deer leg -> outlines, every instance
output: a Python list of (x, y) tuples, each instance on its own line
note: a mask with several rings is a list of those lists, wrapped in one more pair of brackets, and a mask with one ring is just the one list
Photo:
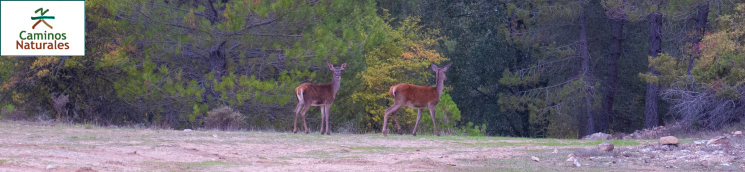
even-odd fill
[(301, 102), (299, 101), (294, 111), (295, 115), (294, 122), (293, 133), (297, 133), (297, 119), (300, 112), (303, 106), (303, 102)]
[(383, 127), (382, 132), (384, 136), (387, 136), (387, 123), (388, 115), (390, 114), (386, 113), (384, 116)]
[(416, 136), (416, 132), (417, 130), (418, 124), (421, 118), (421, 109), (417, 109), (418, 113), (415, 125), (413, 131), (413, 136)]
[(435, 110), (435, 106), (430, 106), (429, 108), (432, 120), (433, 120), (433, 124), (434, 130), (437, 136), (440, 136), (440, 134), (438, 130), (436, 125)]
[(302, 110), (301, 111), (301, 115), (303, 119), (303, 124), (305, 131), (306, 134), (309, 134), (309, 132), (306, 121), (306, 112), (309, 110), (310, 106), (308, 105), (304, 105)]
[(384, 136), (387, 136), (387, 120), (389, 115), (393, 112), (397, 111), (402, 105), (397, 102), (394, 102), (394, 104), (392, 106), (385, 110), (383, 125), (383, 127), (382, 132)]
[(331, 104), (330, 104), (325, 107), (326, 111), (326, 116), (325, 120), (326, 124), (326, 135), (330, 135), (330, 128), (329, 124), (330, 116), (330, 108)]
[(324, 120), (326, 119), (326, 115), (325, 106), (320, 106), (319, 109), (321, 112), (320, 128), (319, 131), (321, 134), (322, 136), (324, 133)]
[(393, 120), (396, 124), (397, 128), (397, 132), (401, 135), (402, 135), (401, 127), (397, 118), (397, 113), (395, 110), (391, 115)]

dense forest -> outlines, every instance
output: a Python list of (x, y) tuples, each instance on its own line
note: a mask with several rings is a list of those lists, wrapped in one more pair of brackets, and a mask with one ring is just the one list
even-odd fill
[[(341, 77), (341, 85), (330, 113), (331, 132), (378, 133), (382, 130), (383, 113), (393, 102), (388, 87), (400, 83), (434, 86), (435, 74), (429, 66), (451, 63), (441, 100), (437, 107), (437, 126), (444, 133), (497, 136), (576, 138), (595, 132), (628, 132), (677, 122), (690, 130), (710, 130), (741, 121), (745, 110), (745, 2), (733, 0), (275, 0), (86, 0), (86, 55), (66, 57), (0, 57), (0, 104), (3, 108), (1, 120), (53, 120), (66, 123), (89, 123), (98, 125), (141, 126), (178, 129), (206, 127), (210, 110), (228, 108), (237, 112), (239, 129), (291, 131), (296, 101), (295, 88), (302, 83), (329, 84), (333, 72), (326, 65), (347, 63)], [(402, 108), (398, 113), (404, 131), (413, 129), (417, 113), (413, 108)], [(321, 111), (315, 106), (308, 113), (308, 123), (313, 132), (320, 126)], [(424, 114), (418, 132), (432, 134), (432, 119)], [(389, 120), (388, 131), (395, 131), (394, 124)]]

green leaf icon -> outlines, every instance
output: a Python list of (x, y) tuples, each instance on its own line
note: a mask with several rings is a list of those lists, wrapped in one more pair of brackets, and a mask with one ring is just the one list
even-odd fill
[(41, 12), (41, 15), (44, 16), (49, 10), (50, 9), (45, 10), (42, 8), (40, 8), (36, 10), (35, 13), (37, 13)]

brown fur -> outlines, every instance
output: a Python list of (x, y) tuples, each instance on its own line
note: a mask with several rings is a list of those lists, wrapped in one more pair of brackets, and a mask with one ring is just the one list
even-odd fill
[(429, 109), (431, 117), (433, 121), (433, 127), (437, 136), (440, 136), (436, 123), (435, 114), (435, 108), (440, 100), (440, 95), (442, 91), (444, 82), (446, 78), (445, 72), (450, 66), (452, 63), (439, 68), (434, 64), (429, 65), (436, 74), (436, 87), (422, 86), (414, 85), (405, 83), (401, 83), (390, 87), (389, 92), (394, 98), (394, 102), (392, 106), (385, 110), (382, 132), (384, 136), (387, 136), (387, 119), (390, 114), (396, 124), (399, 134), (402, 134), (400, 125), (397, 119), (396, 111), (403, 106), (407, 106), (416, 109), (418, 114), (414, 128), (413, 135), (416, 136), (416, 132), (419, 121), (421, 118), (421, 113), (422, 109)]
[(405, 83), (401, 83), (390, 87), (391, 92), (395, 90), (395, 93), (391, 93), (394, 98), (395, 103), (399, 101), (405, 102), (405, 105), (411, 108), (418, 109), (427, 108), (427, 104), (432, 104), (436, 105), (440, 100), (440, 96), (435, 87), (414, 85)]
[[(298, 115), (302, 115), (304, 129), (307, 135), (309, 132), (306, 121), (305, 116), (306, 113), (311, 106), (320, 106), (322, 116), (321, 121), (321, 128), (320, 130), (321, 134), (330, 134), (329, 123), (329, 110), (335, 99), (335, 95), (339, 88), (341, 80), (341, 72), (346, 66), (346, 62), (339, 67), (335, 67), (331, 64), (328, 63), (329, 69), (333, 71), (332, 83), (328, 84), (318, 84), (304, 83), (295, 88), (298, 103), (294, 111), (295, 115), (294, 126), (293, 132), (297, 134), (297, 119)], [(326, 129), (324, 132), (324, 125)]]
[(309, 104), (312, 106), (319, 106), (331, 104), (335, 101), (335, 94), (333, 93), (332, 84), (318, 84), (304, 83), (297, 87), (296, 88), (296, 93), (303, 93), (304, 104)]

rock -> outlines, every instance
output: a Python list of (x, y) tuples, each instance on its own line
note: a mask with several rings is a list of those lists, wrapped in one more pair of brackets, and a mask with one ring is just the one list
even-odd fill
[(97, 172), (97, 170), (95, 170), (90, 167), (82, 167), (77, 170), (75, 171), (78, 172)]
[(597, 148), (598, 148), (599, 151), (604, 151), (609, 152), (613, 150), (614, 148), (614, 144), (611, 142), (604, 142), (600, 144), (599, 144)]
[(679, 140), (676, 137), (672, 136), (667, 136), (665, 137), (661, 137), (659, 142), (661, 143), (659, 144), (666, 145), (677, 145), (679, 144)]
[(626, 136), (626, 134), (624, 133), (617, 132), (619, 133), (615, 133), (612, 135), (612, 139), (617, 140), (621, 140), (625, 138)]
[(709, 141), (707, 140), (697, 140), (699, 141), (694, 141), (693, 143), (698, 146), (699, 145), (703, 145), (707, 143)]
[(553, 152), (554, 154), (558, 153), (558, 150), (556, 149), (555, 148)]
[(194, 130), (190, 129), (185, 129), (182, 131), (186, 132), (190, 132)]
[(676, 145), (662, 145), (660, 148), (660, 150), (665, 151), (671, 151), (675, 150)]
[(573, 163), (576, 167), (581, 167), (581, 165), (577, 160), (576, 158), (575, 160), (574, 158)]
[(540, 159), (534, 156), (531, 156), (531, 158), (533, 161), (540, 162)]
[(588, 140), (608, 140), (612, 139), (612, 135), (600, 132), (599, 132), (597, 133), (596, 133), (583, 137), (583, 139)]
[(51, 165), (50, 163), (46, 168), (47, 169), (51, 169), (55, 167), (56, 166)]
[(576, 160), (576, 158), (574, 157), (569, 157), (566, 161), (568, 162), (572, 162)]
[(215, 134), (213, 134), (213, 137), (217, 138), (218, 136)]
[(706, 144), (708, 145), (706, 146), (715, 145), (720, 145), (724, 146), (729, 145), (730, 142), (728, 138), (726, 137), (720, 136), (709, 140)]
[(742, 137), (743, 136), (741, 131), (735, 131), (732, 135), (735, 137)]

